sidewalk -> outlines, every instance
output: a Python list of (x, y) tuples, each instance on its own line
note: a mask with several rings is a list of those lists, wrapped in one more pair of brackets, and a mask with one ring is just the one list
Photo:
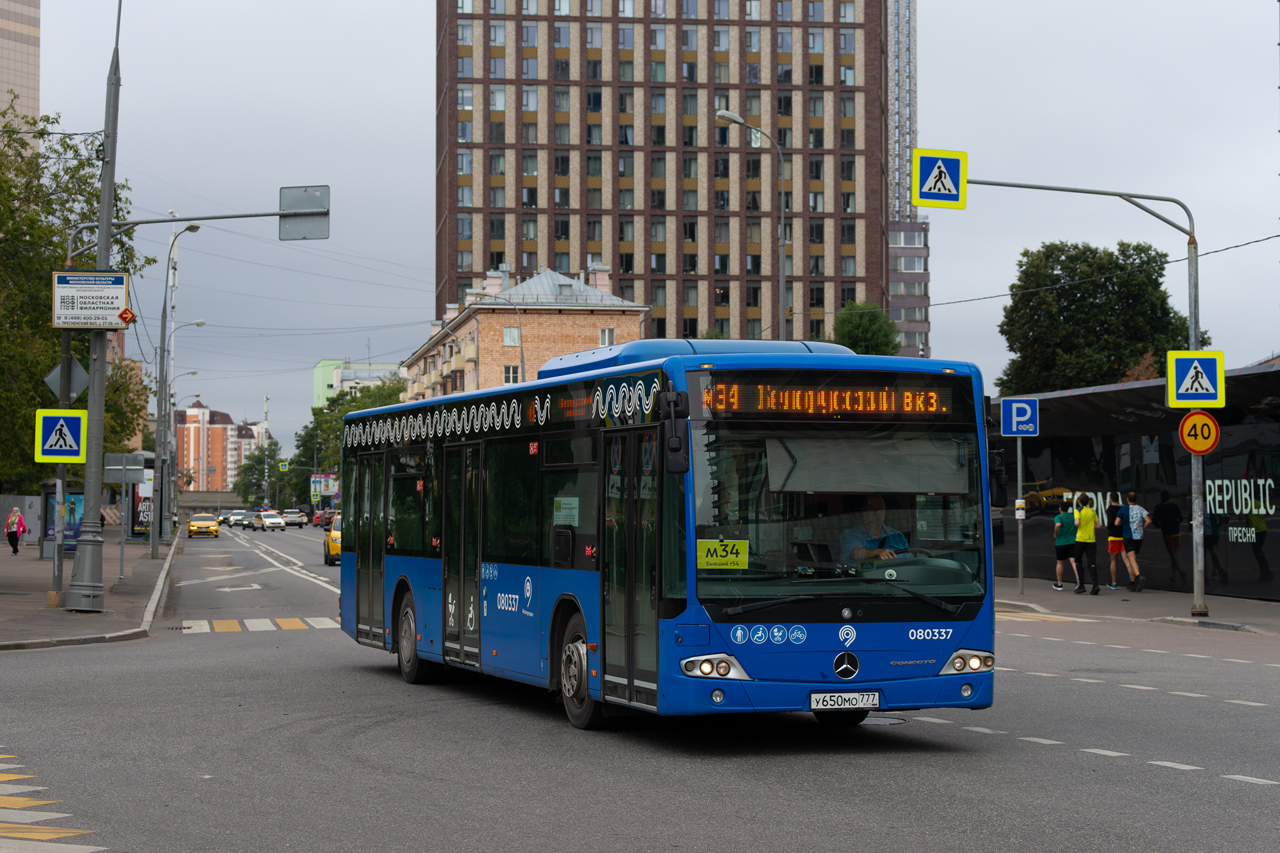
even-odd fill
[(1019, 595), (1017, 578), (995, 577), (996, 610), (1024, 610), (1090, 617), (1167, 622), (1205, 628), (1217, 628), (1280, 636), (1280, 603), (1225, 596), (1206, 596), (1207, 617), (1191, 617), (1192, 594), (1152, 590), (1135, 593), (1122, 586), (1115, 590), (1103, 586), (1099, 595), (1075, 595), (1069, 582), (1062, 591), (1055, 591), (1048, 580), (1024, 579), (1024, 594)]
[[(100, 613), (71, 612), (47, 606), (47, 593), (52, 587), (53, 561), (39, 559), (39, 549), (34, 546), (21, 546), (19, 556), (13, 556), (7, 547), (0, 551), (0, 651), (137, 639), (147, 636), (174, 553), (168, 545), (162, 545), (159, 559), (151, 560), (147, 543), (126, 542), (124, 548), (124, 578), (120, 580), (121, 568), (118, 528), (108, 528), (103, 550), (103, 572), (104, 610)], [(67, 552), (63, 568), (63, 601), (70, 586), (74, 554)]]

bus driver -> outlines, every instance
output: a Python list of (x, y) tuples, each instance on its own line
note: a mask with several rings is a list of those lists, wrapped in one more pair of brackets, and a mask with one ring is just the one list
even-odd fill
[(882, 559), (893, 559), (897, 556), (896, 552), (910, 548), (909, 543), (904, 534), (884, 524), (886, 508), (883, 498), (877, 493), (865, 496), (861, 523), (843, 532), (840, 537), (840, 553), (843, 559), (855, 561)]

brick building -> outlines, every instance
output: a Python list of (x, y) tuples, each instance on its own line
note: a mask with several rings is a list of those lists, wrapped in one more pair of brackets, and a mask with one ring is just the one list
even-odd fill
[[(434, 322), (432, 336), (400, 365), (409, 381), (404, 399), (421, 399), (461, 391), (488, 388), (536, 377), (537, 369), (551, 358), (569, 353), (638, 340), (650, 309), (610, 293), (611, 287), (607, 270), (594, 270), (591, 280), (570, 278), (547, 269), (508, 289), (505, 274), (493, 272), (478, 291), (464, 294), (465, 302), (447, 304), (443, 320)], [(523, 361), (529, 376), (520, 369)]]
[[(610, 293), (629, 302), (653, 306), (642, 334), (647, 337), (695, 337), (712, 330), (730, 338), (777, 338), (779, 206), (787, 242), (784, 293), (793, 315), (783, 333), (792, 339), (829, 336), (837, 308), (852, 299), (888, 306), (887, 246), (888, 236), (886, 6), (881, 0), (441, 0), (438, 9), (437, 317), (485, 279), (485, 270), (506, 268), (522, 276), (547, 267), (566, 275), (604, 265), (614, 271)], [(775, 138), (782, 149), (781, 176), (774, 148), (744, 127), (718, 125), (715, 116), (724, 108)]]
[(180, 475), (191, 475), (190, 489), (197, 491), (231, 491), (239, 469), (248, 453), (273, 439), (265, 422), (236, 422), (226, 413), (210, 409), (197, 399), (191, 407), (174, 411), (175, 466)]

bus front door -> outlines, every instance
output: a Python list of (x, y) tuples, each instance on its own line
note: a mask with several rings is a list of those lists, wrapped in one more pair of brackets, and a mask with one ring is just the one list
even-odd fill
[(446, 659), (479, 667), (481, 622), (478, 561), (480, 494), (480, 444), (449, 446), (445, 450), (444, 531), (444, 655)]
[(657, 709), (657, 623), (658, 501), (660, 490), (660, 459), (658, 429), (653, 427), (604, 433), (604, 535), (601, 548), (604, 620), (604, 695), (608, 700)]
[(381, 453), (358, 457), (358, 512), (355, 527), (357, 570), (356, 595), (357, 623), (357, 640), (382, 646), (386, 644), (384, 606), (384, 518), (383, 513), (384, 457)]

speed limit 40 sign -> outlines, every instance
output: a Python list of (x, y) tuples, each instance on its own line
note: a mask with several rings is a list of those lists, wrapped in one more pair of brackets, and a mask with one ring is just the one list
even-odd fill
[(1215, 419), (1207, 412), (1200, 410), (1195, 410), (1186, 414), (1181, 421), (1179, 428), (1179, 438), (1184, 448), (1192, 454), (1203, 455), (1210, 453), (1218, 444), (1220, 436), (1219, 426)]

